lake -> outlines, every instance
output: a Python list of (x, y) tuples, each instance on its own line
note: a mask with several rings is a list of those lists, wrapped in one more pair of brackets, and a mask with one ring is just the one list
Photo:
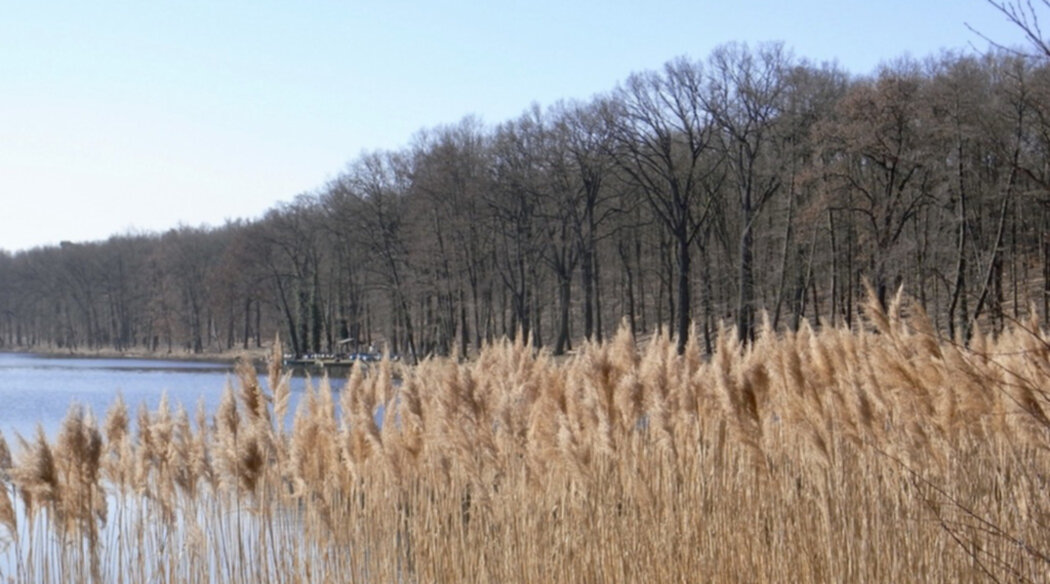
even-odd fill
[[(122, 395), (133, 419), (141, 403), (154, 411), (166, 392), (173, 411), (181, 403), (193, 417), (199, 400), (203, 400), (209, 414), (213, 414), (228, 381), (238, 387), (231, 363), (141, 359), (71, 358), (9, 353), (0, 353), (0, 429), (11, 447), (15, 447), (15, 431), (29, 439), (33, 436), (39, 422), (53, 439), (71, 404), (77, 403), (92, 411), (100, 423), (118, 394)], [(304, 393), (306, 378), (293, 377), (288, 423), (300, 397)], [(336, 378), (331, 381), (335, 390), (343, 385), (343, 379)], [(264, 375), (259, 377), (263, 388), (268, 388)]]

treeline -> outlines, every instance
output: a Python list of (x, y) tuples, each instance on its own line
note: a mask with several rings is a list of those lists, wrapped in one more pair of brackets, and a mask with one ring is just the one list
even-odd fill
[(948, 54), (922, 61), (899, 60), (864, 78), (795, 58), (778, 43), (755, 46), (723, 45), (702, 62), (678, 58), (658, 70), (634, 74), (613, 90), (588, 101), (531, 107), (517, 118), (490, 127), (473, 118), (421, 132), (404, 149), (362, 154), (325, 187), (273, 209), (261, 218), (208, 229), (189, 228), (0, 254), (0, 346), (208, 351), (258, 345), (278, 332), (295, 353), (356, 351), (373, 344), (404, 354), (472, 354), (486, 340), (523, 331), (536, 343), (562, 353), (584, 338), (600, 339), (623, 320), (637, 333), (667, 325), (683, 344), (694, 322), (701, 346), (710, 351), (720, 322), (735, 323), (744, 339), (753, 335), (762, 310), (777, 328), (796, 328), (802, 320), (852, 325), (866, 279), (882, 300), (902, 284), (947, 335), (966, 337), (977, 323), (995, 330), (1032, 308), (1046, 320), (1050, 301), (1050, 69), (1044, 61), (1005, 52), (979, 57)]

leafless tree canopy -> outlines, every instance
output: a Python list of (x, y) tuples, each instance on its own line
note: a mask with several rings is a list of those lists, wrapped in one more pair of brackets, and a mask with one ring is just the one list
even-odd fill
[[(1043, 57), (1050, 57), (1050, 45), (1044, 36), (1040, 24), (1040, 12), (1050, 12), (1050, 0), (1040, 0), (1036, 3), (1031, 0), (1012, 0), (1008, 2), (1001, 0), (987, 0), (988, 4), (995, 8), (1022, 32), (1037, 54)], [(970, 28), (1000, 48), (1007, 48), (994, 39), (990, 39), (971, 25)]]
[[(923, 61), (899, 60), (861, 78), (795, 57), (780, 44), (720, 46), (706, 60), (674, 59), (658, 70), (638, 72), (594, 99), (530, 107), (518, 118), (490, 126), (474, 118), (422, 131), (402, 150), (361, 154), (327, 185), (274, 208), (261, 218), (207, 229), (182, 227), (160, 234), (116, 235), (108, 240), (0, 254), (0, 348), (22, 347), (147, 349), (198, 352), (257, 346), (279, 333), (293, 353), (357, 352), (384, 348), (406, 355), (473, 354), (488, 340), (523, 333), (536, 345), (567, 352), (586, 339), (599, 340), (623, 321), (639, 334), (667, 326), (683, 351), (691, 335), (708, 351), (720, 325), (735, 325), (745, 343), (764, 319), (779, 329), (826, 323), (858, 325), (856, 303), (868, 281), (882, 300), (902, 285), (948, 335), (967, 337), (978, 326), (996, 330), (1033, 310), (1045, 318), (1050, 307), (1050, 72), (1049, 61), (1005, 50), (982, 56), (951, 54)], [(1049, 3), (992, 2), (1048, 56), (1037, 16)]]

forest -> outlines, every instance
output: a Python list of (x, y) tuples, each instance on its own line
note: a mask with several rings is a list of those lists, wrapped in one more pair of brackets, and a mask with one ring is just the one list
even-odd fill
[(751, 340), (764, 317), (775, 330), (855, 325), (867, 285), (884, 305), (900, 287), (948, 338), (967, 340), (977, 328), (993, 333), (1030, 314), (1050, 318), (1050, 69), (1046, 60), (1005, 50), (982, 55), (948, 52), (924, 59), (900, 58), (865, 76), (797, 57), (781, 43), (722, 45), (704, 59), (676, 58), (659, 69), (633, 73), (613, 88), (588, 100), (529, 106), (518, 118), (491, 124), (474, 117), (419, 131), (402, 149), (361, 153), (331, 181), (253, 218), (214, 227), (181, 226), (162, 233), (127, 233), (96, 241), (0, 252), (0, 349), (129, 350), (206, 353), (263, 346), (277, 335), (295, 354), (353, 352), (375, 345), (403, 355), (475, 355), (487, 341), (519, 333), (559, 355), (587, 339), (600, 341), (623, 324), (635, 334), (669, 330), (682, 352), (690, 335), (710, 354), (721, 325), (735, 326), (741, 341)]

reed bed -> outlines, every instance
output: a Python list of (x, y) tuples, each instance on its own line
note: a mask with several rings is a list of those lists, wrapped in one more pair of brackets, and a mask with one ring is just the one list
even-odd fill
[(909, 582), (1044, 581), (1050, 578), (1048, 479), (1050, 344), (1037, 322), (1019, 323), (996, 339), (978, 335), (968, 345), (940, 340), (926, 319), (899, 298), (886, 311), (871, 301), (863, 330), (827, 328), (780, 333), (765, 328), (753, 344), (741, 347), (733, 330), (723, 330), (711, 359), (693, 345), (680, 357), (671, 338), (659, 333), (639, 346), (625, 328), (610, 342), (583, 346), (570, 358), (556, 360), (519, 339), (490, 345), (474, 360), (432, 359), (409, 369), (385, 361), (367, 372), (356, 368), (339, 396), (322, 380), (303, 395), (290, 427), (283, 426), (290, 388), (276, 349), (267, 384), (245, 365), (216, 412), (189, 412), (168, 404), (132, 415), (119, 400), (101, 422), (74, 405), (56, 439), (17, 437), (14, 457), (0, 438), (0, 582)]

